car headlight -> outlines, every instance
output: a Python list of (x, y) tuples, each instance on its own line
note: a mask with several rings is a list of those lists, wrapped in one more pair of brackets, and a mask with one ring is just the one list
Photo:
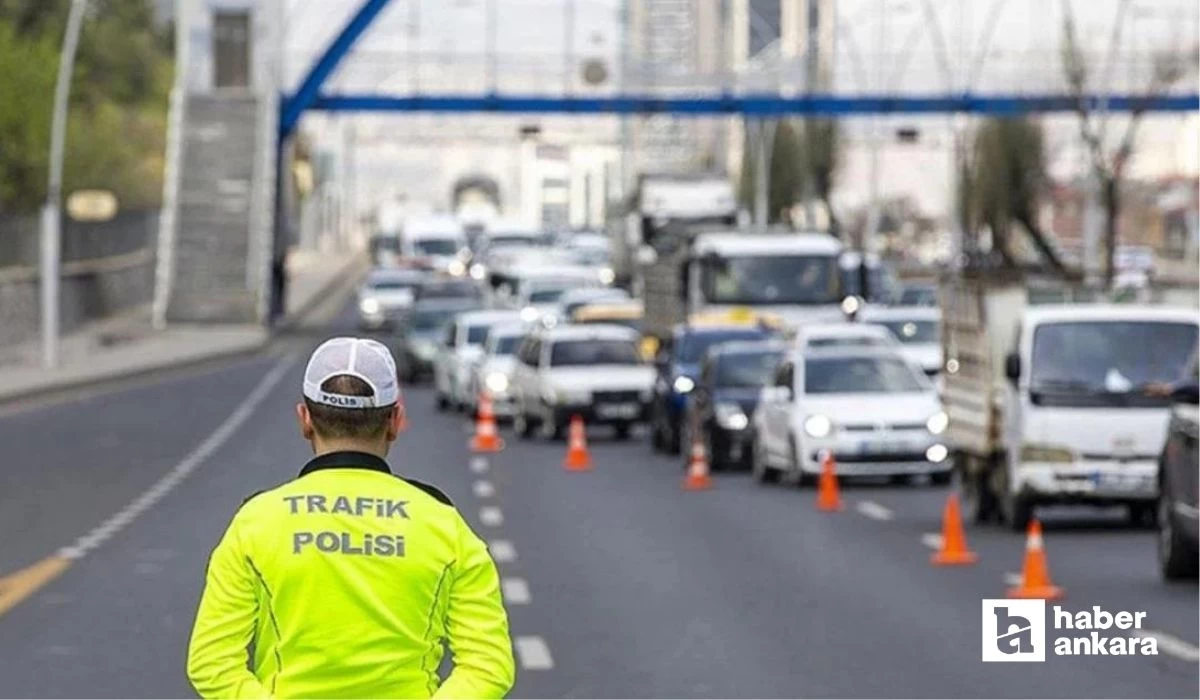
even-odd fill
[(1021, 445), (1020, 456), (1021, 462), (1071, 463), (1075, 461), (1075, 454), (1073, 450), (1063, 446), (1029, 443), (1025, 443)]
[(532, 323), (538, 320), (539, 314), (538, 310), (534, 307), (528, 306), (520, 310), (520, 319), (526, 323)]
[(939, 411), (927, 419), (926, 426), (930, 433), (934, 435), (940, 435), (948, 428), (948, 417), (946, 413)]
[(469, 270), (469, 274), (472, 279), (479, 281), (485, 279), (487, 271), (485, 266), (480, 263), (475, 263), (470, 266)]
[(934, 463), (939, 463), (945, 460), (949, 454), (948, 448), (944, 445), (940, 444), (934, 444), (926, 450), (925, 455), (927, 460)]
[(612, 268), (606, 267), (599, 270), (598, 277), (601, 283), (607, 285), (611, 285), (615, 280), (615, 272)]
[(742, 430), (749, 426), (749, 418), (738, 404), (718, 403), (714, 406), (714, 413), (717, 423), (722, 427), (729, 430)]
[(371, 315), (379, 313), (381, 309), (380, 303), (377, 299), (371, 298), (365, 298), (360, 301), (359, 308), (362, 313), (367, 315)]
[(465, 264), (460, 260), (456, 259), (451, 261), (447, 267), (447, 272), (451, 275), (457, 277), (463, 276), (467, 271)]
[(808, 417), (804, 423), (804, 429), (805, 433), (812, 437), (819, 438), (823, 438), (827, 436), (831, 433), (833, 427), (832, 422), (828, 417), (820, 414), (815, 414)]
[(489, 391), (498, 394), (506, 392), (509, 385), (509, 381), (508, 376), (500, 372), (490, 372), (485, 379), (485, 383)]
[(681, 394), (685, 394), (691, 392), (695, 388), (695, 384), (694, 380), (686, 376), (678, 376), (673, 383), (673, 387), (676, 392)]

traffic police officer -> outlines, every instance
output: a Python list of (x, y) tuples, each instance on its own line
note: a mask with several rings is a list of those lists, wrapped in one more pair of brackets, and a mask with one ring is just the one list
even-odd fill
[[(213, 552), (188, 651), (187, 673), (195, 688), (203, 697), (502, 697), (515, 681), (512, 647), (495, 566), (485, 547), (443, 493), (433, 487), (394, 474), (384, 459), (398, 432), (402, 416), (394, 361), (385, 346), (370, 340), (336, 337), (317, 348), (307, 365), (298, 415), (301, 430), (316, 454), (292, 481), (247, 499)], [(437, 675), (446, 639), (455, 665), (443, 683)]]

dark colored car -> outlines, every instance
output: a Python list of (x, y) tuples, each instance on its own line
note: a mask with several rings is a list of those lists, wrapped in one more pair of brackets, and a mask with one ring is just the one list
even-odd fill
[(1198, 492), (1200, 488), (1200, 473), (1198, 443), (1200, 436), (1200, 374), (1197, 363), (1197, 356), (1193, 354), (1186, 377), (1171, 387), (1171, 412), (1166, 442), (1160, 459), (1158, 519), (1159, 535), (1159, 559), (1162, 576), (1169, 580), (1195, 577), (1198, 572), (1198, 542), (1200, 535), (1198, 524)]
[(654, 450), (676, 454), (680, 451), (681, 439), (680, 425), (687, 397), (695, 385), (700, 363), (709, 348), (719, 343), (734, 341), (757, 341), (771, 338), (771, 330), (755, 325), (701, 326), (680, 325), (675, 328), (670, 338), (660, 347), (655, 363), (658, 374), (650, 407), (651, 444)]
[(459, 313), (479, 309), (480, 305), (475, 300), (467, 298), (436, 298), (418, 301), (401, 322), (396, 354), (402, 381), (415, 382), (431, 375), (433, 358), (439, 350), (443, 328)]
[(732, 342), (719, 344), (710, 349), (701, 365), (696, 386), (690, 395), (682, 426), (685, 458), (694, 439), (700, 439), (713, 470), (732, 467), (748, 468), (752, 449), (753, 432), (751, 418), (757, 408), (761, 390), (773, 376), (787, 349), (785, 343), (778, 341), (760, 342)]

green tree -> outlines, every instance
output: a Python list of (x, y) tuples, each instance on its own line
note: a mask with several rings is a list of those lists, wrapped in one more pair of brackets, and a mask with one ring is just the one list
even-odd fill
[[(154, 23), (153, 9), (147, 0), (90, 0), (74, 72), (64, 177), (67, 191), (81, 187), (113, 189), (124, 208), (155, 207), (161, 194), (163, 152), (168, 94), (173, 70), (166, 37)], [(59, 54), (69, 0), (0, 0), (0, 75), (6, 76), (0, 83), (0, 209), (27, 211), (35, 209), (44, 197), (52, 101)]]
[(804, 193), (821, 201), (825, 208), (830, 222), (830, 233), (840, 238), (841, 226), (832, 204), (832, 195), (837, 173), (841, 163), (839, 129), (836, 120), (825, 118), (805, 120), (802, 133), (803, 137), (800, 147), (803, 154), (805, 169), (803, 174), (805, 179)]
[[(778, 223), (786, 220), (787, 213), (797, 200), (802, 190), (804, 164), (801, 149), (800, 137), (796, 128), (789, 120), (779, 120), (774, 126), (769, 165), (768, 202), (768, 223)], [(745, 142), (741, 179), (739, 183), (739, 197), (744, 207), (753, 210), (755, 200), (757, 164), (757, 144), (748, 132)]]

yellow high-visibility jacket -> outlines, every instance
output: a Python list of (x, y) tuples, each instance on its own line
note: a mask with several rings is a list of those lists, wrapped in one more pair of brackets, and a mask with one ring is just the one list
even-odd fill
[[(202, 697), (356, 697), (360, 698), (503, 697), (515, 681), (512, 646), (495, 565), (483, 544), (440, 490), (393, 475), (385, 460), (365, 453), (341, 452), (313, 458), (293, 481), (251, 497), (243, 504), (212, 555), (188, 651), (187, 674)], [(437, 673), (446, 639), (453, 658), (453, 670), (442, 684)]]

